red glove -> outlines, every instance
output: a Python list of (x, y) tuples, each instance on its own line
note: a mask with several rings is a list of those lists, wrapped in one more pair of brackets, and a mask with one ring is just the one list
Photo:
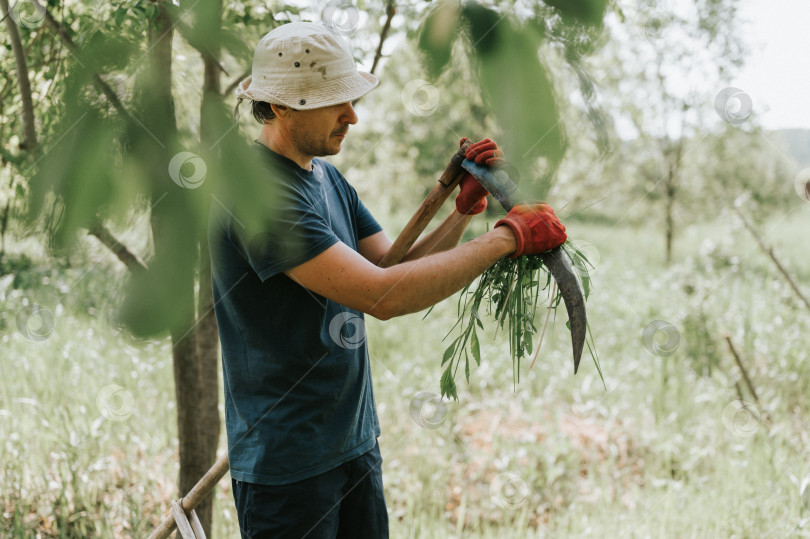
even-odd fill
[(556, 215), (551, 207), (543, 202), (535, 204), (519, 204), (513, 207), (506, 217), (498, 221), (494, 227), (503, 225), (508, 226), (514, 234), (517, 242), (517, 248), (510, 258), (514, 258), (528, 254), (537, 254), (554, 248), (564, 243), (567, 238), (565, 227)]
[[(467, 174), (460, 182), (461, 191), (456, 199), (456, 208), (459, 213), (466, 215), (473, 215), (483, 212), (487, 205), (486, 197), (489, 193), (471, 174)], [(488, 138), (467, 147), (465, 158), (473, 160), (479, 165), (498, 166), (503, 164), (503, 152), (499, 150), (496, 143)], [(460, 146), (470, 140), (466, 137), (461, 139)]]
[[(504, 164), (503, 153), (498, 147), (495, 142), (487, 138), (471, 145), (467, 149), (465, 155), (466, 159), (474, 160), (476, 164), (490, 166), (499, 166)], [(469, 139), (463, 138), (460, 144), (462, 144)]]

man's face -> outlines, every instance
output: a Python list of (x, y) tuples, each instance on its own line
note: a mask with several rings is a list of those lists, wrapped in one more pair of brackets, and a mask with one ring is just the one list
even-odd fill
[(350, 124), (356, 124), (358, 119), (350, 102), (341, 104), (309, 110), (293, 111), (294, 120), (290, 126), (290, 134), (293, 144), (300, 153), (307, 156), (319, 156), (334, 155), (340, 152), (342, 142), (346, 135)]

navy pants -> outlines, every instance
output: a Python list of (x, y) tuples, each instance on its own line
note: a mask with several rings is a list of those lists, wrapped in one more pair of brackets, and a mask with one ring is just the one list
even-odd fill
[(378, 443), (372, 450), (323, 474), (294, 483), (277, 486), (269, 486), (232, 480), (233, 490), (242, 538), (315, 539), (349, 538), (354, 539), (388, 539), (388, 520), (383, 491), (381, 468), (382, 461)]

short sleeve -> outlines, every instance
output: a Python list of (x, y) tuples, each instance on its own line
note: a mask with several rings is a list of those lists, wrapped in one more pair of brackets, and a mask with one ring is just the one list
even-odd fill
[(356, 219), (358, 230), (358, 239), (363, 239), (383, 230), (381, 226), (358, 197), (355, 212)]
[(355, 189), (334, 166), (319, 159), (318, 163), (325, 168), (335, 184), (340, 185), (342, 189), (346, 194), (349, 200), (349, 205), (354, 215), (354, 219), (357, 229), (357, 236), (358, 240), (368, 237), (383, 230), (383, 229), (360, 199)]
[(268, 210), (268, 216), (261, 231), (247, 234), (243, 243), (248, 263), (262, 281), (310, 260), (339, 241), (337, 237), (323, 217), (301, 192), (289, 185), (284, 184), (279, 187), (273, 207)]

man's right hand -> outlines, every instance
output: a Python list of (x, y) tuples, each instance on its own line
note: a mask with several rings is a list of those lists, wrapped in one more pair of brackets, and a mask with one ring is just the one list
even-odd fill
[(567, 238), (565, 227), (548, 204), (541, 203), (535, 204), (519, 204), (513, 207), (506, 217), (498, 221), (494, 227), (507, 226), (511, 229), (515, 236), (517, 247), (511, 258), (529, 254), (537, 254), (554, 248), (564, 243)]

